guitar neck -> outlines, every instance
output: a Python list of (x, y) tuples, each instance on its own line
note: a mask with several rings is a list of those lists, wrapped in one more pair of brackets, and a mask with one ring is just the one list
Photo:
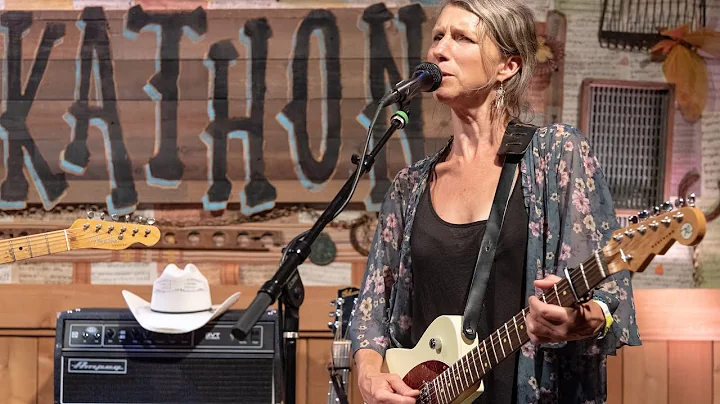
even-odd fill
[(0, 264), (12, 263), (18, 261), (51, 254), (56, 253), (69, 251), (71, 249), (68, 235), (66, 230), (60, 230), (51, 232), (33, 235), (12, 238), (4, 240), (0, 240)]
[[(349, 340), (334, 340), (332, 347), (332, 358), (334, 370), (340, 375), (340, 384), (347, 395), (347, 390), (349, 370), (351, 363), (351, 345)], [(338, 395), (333, 383), (331, 373), (331, 378), (329, 382), (328, 395), (328, 404), (336, 404), (340, 402)]]
[[(432, 383), (440, 383), (445, 386), (441, 389), (434, 388), (436, 394), (449, 394), (453, 397), (458, 397), (465, 391), (478, 384), (483, 376), (526, 343), (529, 339), (526, 330), (525, 317), (530, 309), (526, 307), (509, 321), (492, 333), (468, 353), (438, 376)], [(582, 297), (599, 284), (609, 275), (607, 264), (597, 251), (594, 255), (577, 268), (568, 271), (572, 284), (565, 277), (538, 298), (545, 302), (565, 307), (575, 304), (575, 296), (573, 288), (578, 297)]]

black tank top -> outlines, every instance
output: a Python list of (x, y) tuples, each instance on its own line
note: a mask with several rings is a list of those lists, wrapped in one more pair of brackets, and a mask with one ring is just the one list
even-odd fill
[[(482, 238), (486, 227), (486, 221), (458, 224), (448, 223), (440, 218), (433, 207), (428, 183), (418, 205), (410, 239), (413, 280), (411, 338), (414, 346), (432, 321), (440, 315), (463, 315)], [(525, 307), (524, 296), (526, 247), (527, 243), (528, 217), (524, 204), (521, 185), (518, 177), (511, 195), (496, 251), (495, 264), (486, 289), (485, 302), (478, 330), (480, 340), (484, 339)], [(483, 379), (485, 391), (474, 403), (491, 404), (515, 404), (516, 386), (517, 351), (498, 365)]]

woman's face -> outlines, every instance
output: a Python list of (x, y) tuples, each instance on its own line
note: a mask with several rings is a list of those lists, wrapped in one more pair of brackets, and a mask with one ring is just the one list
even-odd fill
[[(440, 14), (432, 31), (432, 43), (428, 51), (427, 59), (439, 66), (443, 74), (443, 80), (441, 85), (433, 94), (437, 101), (448, 104), (454, 104), (461, 100), (473, 100), (469, 96), (475, 95), (480, 96), (476, 90), (495, 80), (494, 74), (488, 74), (485, 66), (501, 67), (500, 53), (496, 45), (485, 35), (483, 39), (478, 36), (478, 25), (480, 21), (478, 16), (457, 6), (446, 6)], [(487, 93), (487, 89), (481, 97), (485, 100)]]

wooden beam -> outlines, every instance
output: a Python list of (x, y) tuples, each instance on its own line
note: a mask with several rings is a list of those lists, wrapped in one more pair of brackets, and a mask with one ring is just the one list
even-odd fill
[[(1, 285), (0, 290), (0, 329), (30, 330), (41, 329), (55, 329), (57, 314), (62, 311), (80, 308), (120, 308), (127, 307), (121, 293), (124, 288), (149, 301), (151, 297), (152, 286), (64, 285)], [(337, 287), (305, 287), (305, 299), (300, 311), (300, 332), (317, 332), (330, 334), (327, 324), (329, 320), (329, 312), (333, 309), (329, 303), (337, 297)], [(241, 291), (241, 297), (232, 309), (240, 309), (248, 306), (257, 293), (258, 287), (242, 286), (216, 286), (211, 288), (213, 302), (220, 302), (236, 291)]]

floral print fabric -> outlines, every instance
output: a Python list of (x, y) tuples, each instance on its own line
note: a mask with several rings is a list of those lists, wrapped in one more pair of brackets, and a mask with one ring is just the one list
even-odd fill
[[(618, 225), (610, 193), (597, 159), (584, 135), (573, 126), (554, 124), (537, 130), (521, 163), (523, 196), (529, 217), (528, 241), (525, 274), (527, 297), (536, 290), (532, 282), (552, 274), (563, 277), (564, 267), (575, 268), (608, 241)], [(412, 266), (409, 242), (416, 208), (425, 187), (432, 165), (451, 143), (452, 139), (441, 151), (399, 171), (383, 201), (357, 305), (350, 329), (353, 352), (362, 349), (372, 349), (383, 355), (389, 347), (410, 347), (412, 279)], [(622, 345), (641, 345), (640, 336), (636, 322), (631, 282), (627, 270), (612, 275), (595, 290), (594, 298), (603, 301), (611, 311), (614, 321), (610, 330), (604, 338), (536, 346), (529, 342), (521, 348), (518, 367), (518, 403), (604, 403), (606, 399), (606, 355), (613, 355)]]

